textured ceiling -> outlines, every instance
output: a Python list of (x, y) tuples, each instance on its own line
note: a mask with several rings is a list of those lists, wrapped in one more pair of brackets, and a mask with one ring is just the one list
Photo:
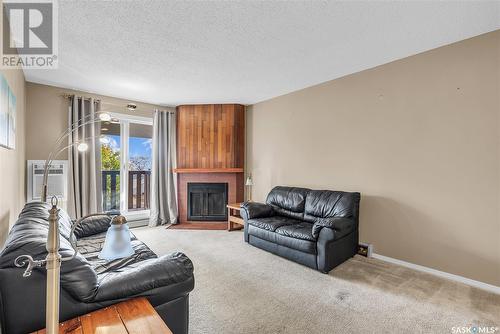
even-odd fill
[(59, 70), (30, 70), (24, 72), (28, 81), (82, 90), (100, 94), (165, 105), (174, 105), (186, 103), (234, 102), (250, 104), (333, 79), (500, 28), (500, 1), (433, 2), (429, 1), (396, 2), (354, 1), (345, 2), (301, 1), (202, 1), (69, 1), (59, 0)]

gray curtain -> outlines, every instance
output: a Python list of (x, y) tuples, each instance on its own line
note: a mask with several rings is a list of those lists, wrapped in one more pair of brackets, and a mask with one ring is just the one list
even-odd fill
[(178, 219), (177, 190), (177, 176), (172, 172), (176, 165), (176, 117), (174, 113), (170, 112), (156, 110), (154, 115), (153, 130), (153, 146), (151, 176), (151, 188), (150, 219), (149, 226), (156, 226), (166, 224), (176, 224)]
[[(72, 127), (76, 130), (69, 136), (69, 145), (73, 145), (68, 149), (69, 171), (69, 184), (68, 211), (70, 216), (77, 219), (89, 214), (102, 212), (101, 159), (99, 135), (100, 137), (100, 122), (78, 127), (88, 120), (99, 118), (97, 114), (100, 108), (100, 103), (92, 99), (87, 99), (83, 97), (73, 96), (71, 100), (71, 104), (69, 112), (69, 128), (74, 123), (78, 121), (78, 125)], [(88, 150), (84, 152), (78, 151), (77, 147), (79, 142), (84, 142), (88, 144)]]

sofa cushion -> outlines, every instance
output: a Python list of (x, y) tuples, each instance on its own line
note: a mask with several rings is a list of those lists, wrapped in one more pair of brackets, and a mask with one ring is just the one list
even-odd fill
[(266, 203), (272, 206), (275, 212), (279, 215), (301, 220), (304, 215), (305, 200), (307, 195), (310, 190), (305, 188), (291, 187), (278, 186), (273, 188), (266, 198)]
[(347, 192), (323, 190), (311, 190), (307, 195), (305, 202), (305, 211), (304, 220), (314, 223), (317, 219), (338, 217), (343, 218), (353, 217), (357, 218), (360, 198), (360, 194), (355, 192)]
[(256, 226), (249, 225), (247, 231), (248, 235), (257, 237), (258, 238), (293, 249), (303, 252), (313, 254), (317, 253), (316, 241), (305, 240), (301, 239), (294, 238), (287, 236), (274, 232), (256, 227)]
[(79, 223), (75, 228), (74, 233), (77, 238), (81, 238), (101, 233), (107, 231), (111, 223), (113, 216), (105, 214), (101, 214), (99, 215), (93, 215), (83, 219)]
[(150, 291), (166, 286), (182, 283), (191, 280), (193, 276), (193, 263), (186, 255), (180, 252), (176, 252), (168, 255), (164, 255), (158, 258), (150, 259), (134, 264), (127, 266), (127, 270), (119, 270), (111, 271), (99, 275), (99, 283), (100, 287), (95, 297), (95, 301), (115, 300), (141, 294), (145, 292), (147, 296)]
[[(48, 232), (49, 223), (48, 225), (49, 210), (51, 209), (51, 205), (47, 203), (39, 202), (27, 202), (19, 215), (19, 218), (29, 217), (31, 222), (29, 228), (33, 230), (36, 230), (40, 228), (46, 229)], [(59, 230), (61, 238), (69, 241), (73, 222), (70, 218), (68, 214), (63, 210), (59, 210), (58, 216), (59, 220)], [(22, 226), (21, 229), (24, 230), (28, 227), (26, 226)]]
[[(49, 225), (48, 221), (50, 205), (40, 202), (31, 202), (26, 204), (21, 212), (17, 221), (13, 226), (5, 243), (5, 245), (0, 255), (0, 269), (15, 267), (14, 261), (18, 256), (28, 254), (32, 256), (36, 260), (45, 258), (47, 254), (46, 245), (48, 235)], [(72, 297), (80, 301), (87, 301), (93, 298), (98, 288), (97, 275), (91, 266), (81, 254), (77, 254), (73, 259), (65, 262), (61, 267), (60, 279), (62, 288), (72, 295)], [(68, 239), (70, 230), (68, 229), (71, 223), (66, 213), (61, 209), (59, 213), (60, 231), (60, 247), (59, 252), (62, 257), (68, 257), (72, 255), (74, 251)], [(41, 268), (35, 268), (35, 270), (46, 270)]]
[(97, 274), (100, 274), (111, 271), (116, 271), (126, 267), (132, 264), (157, 257), (157, 255), (153, 252), (141, 241), (137, 239), (133, 233), (130, 233), (132, 242), (131, 243), (134, 250), (134, 254), (128, 257), (116, 259), (111, 261), (106, 261), (97, 257), (102, 249), (105, 240), (106, 234), (105, 232), (77, 240), (77, 249), (80, 254), (85, 257)]
[(286, 217), (282, 216), (271, 216), (273, 217), (256, 218), (248, 220), (248, 224), (252, 225), (259, 228), (274, 232), (278, 228), (285, 225), (290, 225), (300, 223), (300, 221)]
[(282, 226), (276, 229), (276, 233), (289, 237), (299, 239), (312, 241), (316, 242), (316, 238), (313, 236), (312, 231), (313, 224), (306, 222), (301, 222), (296, 224)]

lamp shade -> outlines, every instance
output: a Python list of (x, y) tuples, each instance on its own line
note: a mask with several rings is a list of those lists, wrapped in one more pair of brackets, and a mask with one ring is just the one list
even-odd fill
[(134, 249), (132, 248), (129, 228), (127, 224), (123, 222), (115, 223), (114, 219), (106, 234), (104, 245), (98, 257), (101, 259), (104, 259), (108, 261), (130, 256), (134, 254)]
[(253, 181), (251, 176), (248, 176), (245, 183), (246, 186), (253, 186)]
[(102, 121), (110, 121), (112, 118), (110, 114), (104, 112), (99, 114), (99, 119)]
[(87, 151), (89, 147), (87, 143), (83, 142), (81, 144), (80, 142), (77, 146), (78, 151), (83, 152)]

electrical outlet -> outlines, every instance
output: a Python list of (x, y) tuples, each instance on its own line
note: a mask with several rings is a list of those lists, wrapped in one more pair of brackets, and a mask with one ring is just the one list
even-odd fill
[(373, 249), (373, 245), (371, 244), (363, 243), (359, 243), (358, 246), (358, 254), (367, 257), (371, 257), (372, 255)]

